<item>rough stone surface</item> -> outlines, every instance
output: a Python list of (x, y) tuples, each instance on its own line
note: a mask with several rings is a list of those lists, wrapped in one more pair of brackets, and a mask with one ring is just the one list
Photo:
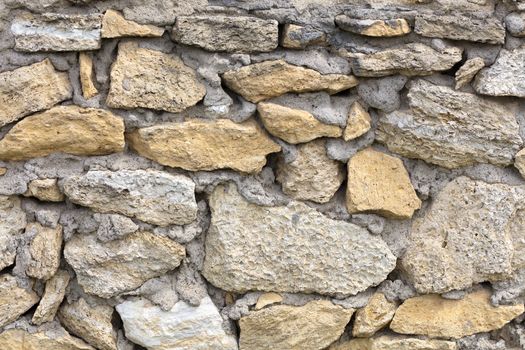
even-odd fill
[(308, 46), (315, 45), (319, 44), (320, 45), (325, 43), (326, 37), (325, 33), (314, 28), (306, 27), (294, 24), (288, 23), (284, 25), (282, 36), (281, 45), (286, 48), (297, 49), (303, 49)]
[(26, 269), (26, 274), (37, 279), (46, 280), (50, 279), (57, 271), (60, 265), (62, 244), (62, 227), (58, 224), (56, 228), (51, 228), (45, 227), (37, 223), (30, 223), (26, 228), (26, 233), (29, 232), (34, 236), (30, 244), (29, 250), (31, 258)]
[(69, 274), (63, 270), (59, 270), (53, 277), (46, 282), (44, 293), (32, 318), (32, 323), (39, 325), (53, 320), (57, 312), (60, 305), (63, 301), (70, 278)]
[(406, 19), (400, 18), (383, 20), (379, 19), (374, 20), (372, 19), (362, 19), (354, 18), (344, 15), (339, 15), (335, 19), (337, 26), (346, 31), (373, 37), (393, 37), (406, 35), (411, 32), (411, 28)]
[(470, 83), (474, 77), (481, 69), (485, 67), (485, 63), (483, 59), (478, 57), (471, 59), (467, 60), (455, 74), (455, 78), (456, 82), (455, 89), (460, 89), (464, 86)]
[(387, 335), (366, 339), (356, 339), (329, 347), (329, 350), (457, 350), (458, 348), (455, 342), (451, 341), (412, 338), (399, 336), (391, 336)]
[(34, 197), (42, 201), (59, 202), (63, 201), (65, 198), (59, 187), (56, 179), (37, 179), (32, 181), (28, 185), (28, 189), (24, 196)]
[(270, 293), (263, 293), (257, 300), (257, 302), (254, 308), (255, 310), (259, 310), (265, 307), (274, 304), (283, 302), (283, 298), (280, 294), (272, 292), (268, 292)]
[(3, 327), (14, 321), (28, 310), (40, 300), (37, 294), (31, 290), (26, 289), (19, 287), (16, 278), (8, 274), (0, 275), (0, 327)]
[(2, 270), (13, 263), (15, 259), (17, 246), (17, 235), (20, 234), (26, 225), (26, 215), (20, 205), (20, 200), (16, 197), (12, 197), (0, 196), (0, 270)]
[(81, 52), (79, 55), (79, 73), (82, 90), (83, 96), (85, 99), (89, 99), (95, 96), (99, 93), (93, 81), (93, 60), (91, 56), (85, 52)]
[(514, 165), (518, 170), (523, 177), (525, 178), (525, 149), (521, 149), (515, 156)]
[(30, 333), (22, 329), (10, 329), (0, 333), (0, 342), (5, 350), (95, 350), (95, 349), (83, 341), (68, 334), (63, 328), (51, 334), (45, 331), (41, 331), (34, 333)]
[(363, 107), (360, 103), (356, 101), (351, 105), (350, 110), (348, 115), (347, 124), (344, 130), (343, 135), (343, 140), (348, 141), (354, 139), (361, 136), (370, 130), (371, 126), (371, 119), (370, 115)]
[(104, 38), (133, 37), (161, 37), (165, 30), (162, 28), (151, 25), (142, 25), (132, 21), (126, 20), (122, 14), (114, 10), (107, 10), (104, 15), (102, 20), (101, 37)]
[(525, 12), (513, 12), (505, 17), (506, 28), (512, 36), (519, 37), (525, 37)]
[(387, 325), (388, 325), (394, 316), (397, 307), (396, 303), (387, 300), (384, 294), (377, 292), (369, 300), (367, 305), (363, 308), (357, 310), (352, 331), (352, 335), (355, 337), (370, 337)]
[(194, 0), (190, 1), (178, 0), (149, 0), (146, 2), (142, 0), (131, 0), (131, 6), (124, 8), (124, 15), (126, 19), (136, 21), (140, 23), (148, 23), (158, 25), (173, 25), (177, 17), (180, 16), (191, 15), (196, 11), (204, 9), (208, 4), (208, 0)]

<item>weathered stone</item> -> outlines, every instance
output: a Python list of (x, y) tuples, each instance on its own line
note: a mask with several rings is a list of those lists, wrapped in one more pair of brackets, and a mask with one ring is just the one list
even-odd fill
[(523, 149), (519, 151), (515, 156), (514, 166), (517, 168), (521, 175), (525, 178), (525, 149)]
[(418, 43), (411, 43), (395, 48), (385, 50), (370, 54), (354, 54), (350, 57), (352, 64), (353, 72), (356, 76), (371, 77), (378, 77), (399, 74), (410, 76), (421, 76), (428, 75), (438, 71), (445, 71), (450, 69), (458, 62), (462, 60), (462, 49), (455, 47), (449, 47), (438, 51), (428, 46)]
[(26, 268), (26, 274), (37, 279), (46, 280), (50, 279), (57, 271), (60, 265), (62, 242), (62, 227), (58, 224), (56, 228), (45, 227), (37, 223), (30, 223), (26, 228), (26, 232), (31, 232), (34, 236), (30, 244), (29, 250), (30, 254), (30, 260)]
[(493, 17), (481, 18), (476, 18), (471, 16), (459, 15), (452, 15), (441, 16), (433, 15), (420, 15), (416, 17), (414, 30), (416, 33), (426, 37), (441, 38), (456, 40), (463, 40), (494, 44), (505, 44), (505, 28), (499, 19)]
[(423, 80), (419, 80), (411, 83), (408, 95), (408, 102), (412, 111), (396, 111), (381, 118), (376, 133), (377, 140), (385, 144), (391, 151), (406, 157), (423, 159), (427, 162), (448, 168), (456, 168), (479, 163), (491, 163), (497, 165), (507, 165), (512, 164), (514, 156), (521, 147), (522, 141), (519, 135), (519, 127), (512, 109), (505, 105), (479, 97), (473, 94), (456, 91), (447, 87), (435, 85)]
[(47, 13), (39, 15), (35, 15), (30, 13), (26, 13), (14, 19), (11, 26), (11, 31), (15, 39), (15, 50), (32, 52), (43, 51), (74, 51), (95, 50), (100, 48), (101, 44), (101, 16), (97, 14), (83, 15), (75, 15), (52, 13)]
[(376, 37), (393, 37), (406, 35), (411, 32), (410, 26), (406, 19), (400, 18), (380, 20), (382, 19), (362, 19), (354, 18), (344, 15), (340, 15), (335, 18), (336, 25), (343, 30), (367, 36)]
[(204, 350), (208, 349), (221, 350), (237, 350), (237, 343), (234, 337), (226, 334), (222, 326), (223, 321), (216, 307), (208, 296), (200, 301), (199, 306), (193, 306), (183, 301), (177, 302), (170, 311), (164, 311), (145, 299), (129, 300), (117, 305), (116, 308), (123, 322), (126, 335), (133, 342), (145, 347), (149, 350)]
[(371, 118), (369, 113), (364, 109), (360, 103), (356, 101), (351, 105), (347, 121), (346, 127), (343, 133), (343, 140), (347, 141), (351, 140), (363, 135), (370, 130), (371, 126)]
[(139, 226), (133, 222), (133, 220), (125, 216), (118, 214), (94, 214), (93, 217), (99, 224), (97, 231), (97, 237), (99, 241), (107, 242), (112, 240), (121, 238), (127, 235), (139, 230)]
[(64, 303), (58, 312), (58, 316), (62, 325), (73, 334), (83, 339), (96, 348), (102, 350), (117, 350), (117, 334), (112, 324), (113, 307), (103, 304), (91, 306), (82, 298), (72, 303)]
[(369, 300), (366, 306), (358, 310), (357, 310), (352, 331), (352, 335), (355, 337), (370, 337), (387, 325), (388, 325), (394, 316), (397, 306), (395, 302), (388, 301), (383, 293), (376, 292)]
[(252, 120), (241, 123), (236, 123), (228, 119), (221, 119), (213, 121), (194, 119), (179, 123), (169, 123), (138, 129), (128, 135), (131, 148), (144, 157), (154, 160), (161, 164), (193, 171), (229, 168), (242, 172), (253, 173), (259, 172), (266, 163), (266, 155), (280, 151), (280, 146), (270, 139), (264, 131)]
[(206, 238), (206, 255), (204, 263), (203, 274), (210, 283), (224, 290), (242, 293), (252, 290), (283, 292), (298, 292), (334, 295), (344, 295), (355, 294), (381, 282), (395, 266), (396, 259), (381, 239), (371, 235), (364, 229), (347, 222), (332, 220), (300, 202), (290, 202), (287, 206), (263, 207), (247, 202), (237, 191), (235, 185), (231, 184), (225, 186), (218, 186), (211, 195), (209, 201), (212, 214), (211, 225)]
[(282, 296), (280, 294), (272, 292), (267, 292), (269, 293), (263, 293), (257, 300), (257, 302), (255, 306), (255, 310), (259, 310), (269, 305), (282, 302), (283, 300)]
[(92, 77), (93, 77), (93, 61), (91, 56), (85, 52), (81, 52), (79, 55), (79, 73), (82, 90), (83, 96), (85, 99), (89, 99), (97, 95), (98, 95), (98, 91), (94, 84)]
[(340, 162), (330, 159), (326, 153), (325, 140), (317, 140), (297, 146), (297, 153), (295, 159), (291, 162), (287, 163), (281, 158), (278, 164), (277, 173), (277, 180), (281, 183), (283, 192), (295, 199), (302, 200), (309, 200), (320, 203), (325, 203), (329, 201), (340, 187), (345, 177), (343, 166)]
[(271, 134), (282, 139), (287, 142), (294, 144), (307, 142), (322, 137), (340, 137), (342, 133), (341, 127), (334, 125), (325, 124), (318, 120), (310, 113), (306, 111), (287, 107), (272, 103), (264, 103), (260, 102), (257, 107), (258, 112), (265, 127)]
[(513, 186), (498, 183), (492, 184), (472, 180), (466, 177), (459, 177), (448, 184), (437, 196), (425, 216), (414, 221), (412, 226), (409, 245), (401, 261), (401, 265), (409, 278), (420, 293), (440, 293), (468, 288), (473, 284), (485, 281), (497, 281), (508, 277), (517, 269), (525, 266), (525, 245), (521, 242), (523, 229), (525, 225), (525, 210), (522, 204), (525, 200), (525, 187)]
[(161, 37), (165, 30), (162, 28), (151, 25), (144, 25), (125, 19), (123, 15), (117, 11), (108, 9), (103, 16), (101, 34), (102, 38), (134, 37)]
[(141, 23), (149, 23), (157, 25), (173, 25), (177, 17), (182, 16), (190, 15), (199, 10), (205, 10), (206, 6), (208, 6), (208, 0), (193, 0), (189, 1), (179, 0), (149, 0), (146, 2), (142, 0), (131, 0), (131, 6), (125, 7), (123, 11), (126, 19), (135, 21)]
[(518, 37), (525, 37), (525, 12), (512, 12), (505, 17), (505, 22), (507, 31), (513, 36)]
[(318, 91), (325, 91), (331, 94), (346, 90), (357, 85), (358, 81), (352, 75), (332, 74), (322, 75), (318, 72), (314, 70), (292, 65), (287, 63), (283, 60), (273, 60), (254, 64), (225, 72), (222, 77), (224, 83), (231, 89), (242, 96), (249, 101), (255, 103), (290, 92), (296, 93)]
[(37, 179), (31, 181), (28, 185), (28, 189), (24, 196), (34, 197), (42, 201), (59, 202), (64, 201), (65, 197), (58, 186), (57, 179)]
[(72, 88), (69, 81), (67, 73), (57, 72), (48, 58), (43, 61), (11, 71), (0, 73), (0, 127), (12, 122), (16, 121), (29, 114), (45, 109), (49, 108), (61, 101), (71, 98), (72, 94)]
[(30, 333), (21, 329), (10, 329), (0, 333), (0, 344), (2, 344), (2, 349), (7, 350), (95, 350), (95, 349), (79, 339), (78, 339), (71, 336), (63, 329), (61, 327), (59, 331), (50, 332), (42, 331), (34, 333)]
[(75, 155), (103, 155), (122, 151), (124, 147), (124, 125), (123, 120), (106, 110), (91, 108), (86, 108), (71, 105), (67, 106), (58, 106), (46, 111), (32, 115), (17, 123), (0, 141), (0, 160), (25, 160), (49, 155), (56, 152), (62, 152)]
[(456, 71), (455, 76), (456, 86), (455, 84), (455, 89), (459, 89), (471, 82), (474, 77), (481, 69), (485, 67), (485, 63), (482, 57), (476, 57), (468, 60)]
[(400, 159), (375, 150), (370, 147), (355, 154), (348, 163), (348, 180), (346, 196), (347, 209), (350, 213), (371, 212), (389, 217), (401, 219), (411, 218), (415, 210), (420, 209), (421, 203), (410, 181), (409, 175)]
[(107, 101), (108, 107), (130, 109), (141, 107), (172, 112), (180, 112), (198, 103), (206, 94), (205, 86), (198, 80), (195, 71), (191, 68), (185, 65), (181, 59), (173, 55), (139, 47), (137, 43), (131, 42), (124, 42), (119, 45), (117, 60), (113, 63), (111, 74), (111, 83)]
[(21, 209), (20, 200), (16, 197), (12, 197), (0, 196), (0, 270), (2, 270), (6, 267), (14, 263), (17, 248), (16, 239), (18, 234), (22, 232), (26, 225), (26, 213)]
[(3, 327), (17, 319), (39, 301), (38, 295), (31, 290), (24, 289), (18, 286), (16, 278), (8, 274), (0, 275), (0, 327)]
[(197, 213), (197, 205), (194, 193), (195, 184), (188, 177), (152, 170), (121, 170), (116, 172), (106, 171), (90, 171), (84, 175), (69, 177), (64, 184), (65, 195), (74, 203), (89, 207), (99, 212), (106, 213), (117, 213), (136, 218), (149, 223), (161, 226), (167, 226), (171, 224), (187, 224), (195, 220)]
[(240, 329), (240, 350), (249, 350), (253, 349), (266, 350), (272, 350), (276, 349), (285, 350), (301, 349), (306, 350), (317, 350), (325, 348), (340, 337), (349, 321), (354, 311), (353, 309), (347, 309), (333, 304), (329, 301), (323, 300), (321, 301), (313, 301), (299, 307), (283, 305), (273, 306), (253, 313), (240, 319), (239, 323)]
[(457, 300), (445, 299), (438, 295), (434, 294), (425, 295), (408, 299), (399, 307), (390, 325), (391, 329), (397, 333), (423, 335), (431, 337), (454, 338), (460, 338), (477, 333), (493, 331), (500, 328), (524, 312), (523, 304), (493, 307), (490, 302), (490, 290), (482, 289), (466, 295), (463, 299)]
[(262, 19), (254, 17), (242, 16), (219, 16), (199, 15), (197, 16), (182, 16), (178, 17), (173, 28), (172, 37), (176, 42), (187, 45), (197, 46), (209, 51), (242, 52), (264, 52), (273, 51), (278, 45), (278, 38), (279, 34), (277, 21), (272, 19)]
[(184, 247), (168, 238), (143, 231), (138, 231), (121, 239), (108, 242), (102, 242), (98, 241), (95, 234), (85, 235), (76, 235), (67, 242), (64, 249), (64, 255), (67, 261), (74, 269), (79, 283), (87, 293), (107, 298), (138, 288), (147, 280), (161, 275), (178, 267), (185, 254)]
[(0, 167), (0, 176), (2, 176), (6, 174), (8, 169), (4, 167)]
[(456, 343), (452, 341), (412, 338), (401, 336), (395, 336), (388, 335), (365, 339), (355, 339), (339, 344), (331, 346), (328, 350), (454, 350), (458, 349)]
[(294, 24), (285, 24), (283, 30), (282, 36), (281, 45), (286, 48), (297, 49), (303, 49), (309, 46), (319, 44), (324, 44), (326, 41), (326, 37), (325, 33), (314, 28), (306, 27)]
[(57, 312), (60, 305), (63, 301), (70, 278), (68, 272), (60, 269), (53, 277), (46, 282), (44, 294), (32, 318), (32, 323), (39, 325), (53, 320)]

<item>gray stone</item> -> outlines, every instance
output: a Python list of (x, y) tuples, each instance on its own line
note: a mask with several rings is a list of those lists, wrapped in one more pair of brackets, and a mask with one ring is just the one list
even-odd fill
[(129, 7), (124, 8), (124, 15), (126, 19), (136, 21), (140, 23), (160, 25), (172, 25), (178, 16), (184, 16), (193, 14), (197, 10), (204, 9), (208, 2), (208, 0), (193, 0), (189, 1), (185, 0), (150, 0), (146, 1), (140, 0), (131, 0)]
[(399, 108), (401, 103), (400, 98), (400, 92), (404, 87), (408, 79), (407, 77), (400, 75), (375, 79), (368, 79), (360, 80), (360, 83), (357, 87), (357, 91), (362, 100), (371, 107), (387, 112), (391, 112)]
[(13, 263), (15, 259), (17, 247), (16, 238), (26, 226), (26, 213), (21, 209), (20, 200), (16, 197), (12, 197), (0, 196), (0, 270), (2, 270)]
[(131, 219), (125, 216), (117, 214), (94, 214), (93, 216), (95, 220), (99, 222), (99, 226), (97, 230), (97, 237), (100, 241), (105, 242), (121, 238), (131, 233), (135, 232), (140, 228)]
[(326, 40), (326, 35), (321, 31), (315, 28), (290, 24), (288, 23), (284, 25), (282, 37), (281, 41), (281, 45), (286, 48), (297, 49), (303, 49), (311, 45), (324, 44)]
[(525, 37), (525, 12), (512, 12), (505, 17), (506, 28), (512, 36), (519, 37)]

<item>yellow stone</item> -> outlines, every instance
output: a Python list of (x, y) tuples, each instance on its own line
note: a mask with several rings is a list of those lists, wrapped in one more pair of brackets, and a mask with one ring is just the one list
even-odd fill
[(46, 280), (50, 279), (57, 271), (60, 264), (62, 241), (62, 227), (58, 224), (56, 228), (51, 228), (43, 226), (38, 223), (29, 223), (26, 228), (26, 232), (34, 231), (35, 235), (30, 244), (29, 250), (31, 258), (26, 269), (26, 274), (37, 279)]
[(63, 301), (70, 278), (69, 273), (64, 270), (59, 270), (53, 277), (46, 282), (44, 293), (37, 308), (34, 313), (32, 319), (32, 324), (40, 325), (46, 322), (49, 322), (53, 320), (60, 305)]
[(30, 289), (27, 289), (19, 287), (16, 278), (8, 274), (0, 275), (0, 327), (3, 327), (18, 319), (23, 314), (39, 301), (38, 295)]
[(514, 166), (516, 167), (522, 176), (523, 177), (525, 178), (525, 149), (523, 149), (519, 151), (515, 156)]
[(72, 337), (64, 330), (60, 328), (60, 332), (54, 332), (48, 335), (48, 333), (44, 331), (33, 333), (28, 333), (27, 331), (20, 329), (9, 329), (0, 334), (0, 342), (3, 350), (95, 350), (95, 349), (79, 339)]
[(59, 202), (64, 201), (65, 197), (61, 191), (58, 185), (57, 179), (37, 179), (31, 181), (28, 185), (28, 190), (23, 196), (34, 197), (42, 201)]
[(0, 176), (2, 176), (6, 174), (7, 172), (7, 168), (1, 167), (0, 168)]
[(371, 118), (369, 113), (364, 109), (360, 103), (356, 101), (351, 105), (347, 121), (346, 127), (343, 133), (343, 140), (347, 141), (351, 140), (363, 135), (370, 130), (371, 126)]
[(281, 295), (277, 293), (271, 292), (267, 293), (264, 293), (259, 297), (255, 306), (255, 310), (259, 310), (269, 305), (282, 302), (283, 299)]
[(89, 99), (97, 95), (98, 91), (94, 84), (92, 79), (93, 75), (93, 64), (92, 57), (88, 54), (80, 51), (79, 56), (79, 73), (83, 96), (85, 99)]
[(139, 37), (161, 37), (165, 30), (162, 28), (151, 25), (143, 25), (130, 20), (126, 20), (122, 14), (114, 10), (108, 9), (105, 13), (102, 20), (102, 27), (101, 32), (102, 38), (107, 38), (128, 37), (132, 36)]
[(389, 323), (394, 316), (397, 306), (395, 302), (391, 302), (387, 300), (383, 293), (377, 292), (370, 299), (367, 305), (363, 308), (357, 310), (352, 333), (354, 337), (370, 337)]
[(401, 336), (386, 335), (372, 338), (365, 338), (355, 339), (337, 344), (332, 345), (328, 350), (457, 350), (456, 342), (443, 340), (425, 339), (413, 338)]
[(388, 21), (380, 20), (374, 20), (360, 32), (360, 34), (373, 37), (390, 37), (401, 36), (410, 33), (411, 31), (410, 25), (408, 23), (405, 19), (393, 19)]

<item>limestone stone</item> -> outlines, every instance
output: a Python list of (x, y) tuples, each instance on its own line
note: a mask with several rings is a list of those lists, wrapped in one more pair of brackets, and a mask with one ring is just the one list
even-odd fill
[(358, 84), (357, 79), (351, 75), (333, 74), (322, 75), (317, 71), (289, 64), (282, 60), (271, 60), (253, 64), (225, 72), (222, 76), (223, 81), (225, 85), (251, 102), (255, 103), (290, 92), (297, 93), (319, 91), (325, 91), (331, 94), (352, 88)]
[(35, 333), (30, 333), (22, 329), (10, 329), (0, 333), (0, 342), (3, 350), (95, 350), (95, 349), (79, 339), (73, 337), (67, 333), (64, 329), (60, 328), (60, 331), (51, 333), (44, 331), (39, 331)]
[(514, 166), (517, 168), (521, 175), (525, 178), (525, 149), (523, 149), (519, 151), (515, 156)]
[(255, 310), (259, 310), (269, 305), (282, 302), (283, 298), (280, 294), (272, 292), (267, 292), (269, 293), (263, 293), (257, 300), (257, 302), (255, 306)]
[(322, 137), (340, 137), (342, 133), (341, 127), (335, 125), (325, 124), (318, 120), (310, 113), (306, 111), (287, 107), (272, 103), (268, 103), (260, 102), (257, 107), (258, 112), (265, 127), (271, 134), (282, 139), (287, 142), (294, 144), (307, 142)]
[(237, 350), (237, 343), (234, 337), (226, 334), (222, 326), (223, 321), (216, 307), (207, 295), (200, 302), (198, 306), (193, 306), (183, 301), (179, 301), (168, 311), (164, 311), (159, 307), (144, 299), (129, 300), (117, 305), (116, 308), (123, 322), (126, 335), (131, 341), (145, 347), (149, 350), (204, 350), (208, 349), (221, 350)]
[(388, 325), (394, 316), (397, 306), (395, 302), (391, 302), (387, 300), (384, 294), (380, 292), (376, 292), (369, 300), (366, 306), (360, 309), (356, 312), (352, 333), (353, 337), (370, 337), (387, 325)]
[(353, 339), (347, 342), (331, 346), (328, 350), (457, 350), (458, 348), (455, 342), (451, 341), (428, 339), (422, 339), (399, 336), (384, 335), (379, 337), (369, 338)]
[(266, 155), (280, 151), (280, 146), (270, 139), (266, 133), (252, 120), (241, 123), (236, 123), (228, 119), (220, 119), (213, 121), (208, 121), (200, 119), (191, 119), (181, 123), (169, 123), (138, 129), (128, 135), (128, 139), (132, 149), (144, 157), (151, 159), (161, 164), (193, 171), (228, 168), (247, 173), (258, 173), (266, 163)]
[(198, 210), (194, 192), (195, 186), (192, 180), (182, 175), (174, 175), (164, 172), (153, 170), (122, 170), (115, 172), (94, 170), (82, 175), (69, 177), (64, 184), (64, 191), (68, 198), (74, 203), (91, 208), (97, 212), (106, 213), (117, 213), (135, 218), (159, 226), (167, 226), (171, 224), (187, 224), (195, 220)]
[(486, 289), (482, 289), (468, 294), (462, 299), (457, 300), (445, 299), (435, 294), (424, 295), (408, 299), (399, 307), (390, 325), (391, 329), (397, 333), (423, 335), (430, 337), (449, 338), (457, 339), (477, 333), (493, 331), (500, 328), (524, 312), (523, 304), (499, 306), (492, 306), (490, 302), (490, 291)]
[(102, 38), (136, 37), (161, 37), (165, 30), (162, 28), (151, 25), (145, 25), (134, 22), (135, 21), (126, 20), (122, 14), (114, 10), (108, 9), (103, 15), (101, 33)]
[(308, 46), (320, 44), (321, 45), (326, 42), (326, 37), (325, 33), (317, 29), (288, 23), (284, 25), (282, 36), (281, 45), (286, 48), (297, 49), (303, 49)]
[(32, 318), (32, 323), (39, 325), (53, 320), (57, 312), (60, 305), (63, 301), (70, 278), (68, 272), (64, 270), (59, 270), (53, 277), (46, 282), (44, 293), (36, 310)]
[(37, 279), (46, 280), (50, 279), (57, 271), (60, 265), (62, 242), (62, 227), (59, 225), (55, 228), (44, 227), (38, 223), (29, 223), (26, 228), (26, 232), (34, 233), (34, 236), (30, 244), (29, 250), (31, 258), (26, 269), (26, 274)]
[(57, 72), (49, 59), (10, 71), (0, 73), (0, 127), (12, 122), (16, 121), (29, 114), (49, 108), (61, 101), (71, 98), (73, 90), (69, 81), (67, 73)]
[(68, 106), (58, 106), (44, 112), (34, 114), (17, 123), (0, 141), (0, 160), (25, 160), (33, 158), (46, 156), (56, 152), (61, 152), (76, 155), (103, 155), (122, 151), (124, 147), (124, 125), (123, 120), (106, 110), (91, 108), (86, 108), (70, 105)]
[(15, 50), (32, 52), (43, 51), (76, 51), (95, 50), (100, 48), (101, 44), (101, 16), (97, 14), (81, 15), (76, 15), (52, 13), (46, 13), (39, 15), (28, 13), (24, 13), (14, 19), (11, 25), (11, 31), (15, 40)]
[(352, 65), (352, 71), (356, 76), (371, 77), (378, 77), (399, 74), (410, 76), (420, 76), (429, 75), (434, 72), (450, 70), (457, 62), (462, 60), (462, 49), (455, 47), (448, 47), (438, 51), (430, 47), (420, 43), (411, 43), (405, 45), (368, 54), (353, 54), (350, 58)]
[(64, 255), (67, 261), (75, 271), (79, 283), (87, 293), (97, 295), (104, 298), (108, 298), (138, 288), (147, 280), (161, 275), (178, 267), (186, 253), (184, 247), (168, 238), (144, 231), (138, 231), (118, 240), (103, 242), (98, 241), (95, 234), (74, 235), (66, 244), (64, 250)]
[(273, 51), (278, 45), (278, 38), (279, 34), (277, 21), (272, 19), (262, 19), (254, 17), (245, 16), (203, 15), (195, 16), (178, 16), (173, 28), (172, 37), (176, 42), (187, 45), (197, 46), (209, 51), (242, 52), (266, 52)]
[(355, 294), (383, 281), (396, 264), (396, 259), (382, 240), (378, 237), (370, 235), (365, 229), (350, 223), (330, 219), (302, 203), (292, 201), (286, 206), (264, 207), (247, 202), (237, 191), (235, 185), (229, 184), (225, 186), (218, 186), (210, 196), (209, 203), (211, 210), (211, 223), (205, 242), (206, 255), (204, 263), (203, 276), (213, 285), (227, 291), (242, 293), (252, 290), (296, 293), (300, 292), (334, 295), (344, 295)]
[(83, 339), (96, 348), (102, 350), (117, 350), (117, 334), (112, 324), (113, 307), (103, 304), (91, 306), (82, 298), (71, 303), (64, 303), (59, 310), (58, 314), (61, 324), (69, 331), (73, 334)]
[(239, 323), (240, 331), (240, 350), (248, 350), (252, 349), (267, 350), (279, 349), (284, 350), (300, 349), (305, 350), (317, 350), (325, 348), (340, 337), (349, 321), (354, 311), (353, 309), (347, 309), (333, 304), (329, 301), (323, 300), (310, 302), (303, 306), (278, 305), (254, 312), (240, 319)]
[(351, 140), (363, 135), (370, 130), (371, 126), (371, 119), (370, 115), (363, 107), (360, 103), (356, 101), (352, 104), (350, 108), (346, 127), (343, 133), (343, 140), (347, 141)]
[(513, 36), (518, 37), (525, 37), (525, 12), (512, 12), (505, 17), (505, 22), (507, 31)]
[(85, 99), (89, 99), (97, 95), (98, 95), (98, 91), (94, 84), (93, 79), (93, 62), (92, 57), (88, 54), (84, 52), (79, 52), (79, 73), (82, 90), (83, 96)]
[(205, 10), (208, 5), (208, 0), (193, 0), (189, 1), (179, 0), (150, 0), (146, 1), (140, 0), (131, 0), (130, 6), (125, 7), (123, 11), (126, 19), (135, 21), (141, 23), (149, 23), (157, 25), (173, 25), (177, 17), (182, 16), (190, 15), (197, 11)]
[(525, 209), (522, 204), (525, 199), (525, 186), (513, 186), (497, 183), (491, 184), (481, 181), (476, 181), (466, 177), (459, 177), (449, 183), (441, 190), (424, 216), (414, 221), (412, 225), (409, 243), (401, 260), (401, 265), (407, 276), (420, 293), (443, 293), (448, 291), (465, 289), (476, 283), (487, 281), (496, 281), (510, 277), (514, 271), (525, 266), (525, 247), (523, 243), (522, 233), (525, 226)]
[(388, 217), (403, 219), (411, 218), (415, 210), (421, 208), (421, 201), (417, 196), (401, 159), (382, 153), (371, 148), (367, 148), (356, 153), (348, 163), (348, 180), (346, 196), (347, 209), (350, 213), (371, 212)]
[(346, 15), (340, 15), (335, 18), (336, 25), (343, 30), (367, 36), (376, 37), (393, 37), (406, 35), (411, 32), (411, 28), (406, 19), (401, 18), (385, 19), (386, 20), (378, 19), (363, 19), (353, 18)]
[(295, 159), (287, 164), (281, 157), (278, 163), (277, 174), (277, 180), (281, 183), (283, 192), (295, 199), (300, 200), (310, 200), (319, 203), (325, 203), (329, 201), (340, 187), (345, 177), (343, 166), (340, 162), (330, 159), (327, 154), (324, 140), (317, 140), (304, 144), (297, 146), (297, 153)]
[(485, 63), (482, 57), (478, 57), (471, 59), (467, 60), (458, 70), (455, 75), (456, 84), (454, 89), (459, 89), (466, 85), (470, 83), (474, 77), (481, 69), (485, 67)]
[(0, 196), (0, 270), (2, 270), (6, 267), (14, 263), (17, 247), (16, 236), (22, 232), (26, 225), (26, 213), (21, 209), (20, 200), (16, 197)]
[(58, 185), (56, 177), (53, 179), (40, 179), (32, 180), (28, 185), (28, 189), (24, 196), (34, 197), (42, 201), (59, 202), (64, 201), (65, 198)]
[(0, 176), (2, 176), (6, 174), (8, 169), (3, 167), (0, 167)]
[(39, 301), (39, 298), (37, 294), (31, 290), (25, 289), (18, 286), (16, 278), (8, 274), (0, 275), (0, 327), (3, 327), (17, 319)]
[(447, 87), (435, 85), (423, 80), (417, 80), (410, 85), (407, 99), (412, 111), (396, 111), (380, 118), (375, 137), (393, 152), (409, 158), (418, 158), (446, 168), (456, 168), (479, 163), (488, 163), (505, 166), (512, 164), (514, 156), (521, 147), (522, 140), (519, 134), (519, 128), (514, 111), (508, 105), (485, 99), (470, 93), (459, 92)]
[(139, 47), (137, 43), (131, 42), (124, 42), (119, 45), (117, 58), (112, 67), (110, 88), (106, 102), (109, 107), (116, 108), (131, 109), (140, 107), (171, 112), (180, 112), (198, 103), (206, 94), (205, 86), (199, 81), (194, 70), (184, 64), (181, 59), (173, 55)]

